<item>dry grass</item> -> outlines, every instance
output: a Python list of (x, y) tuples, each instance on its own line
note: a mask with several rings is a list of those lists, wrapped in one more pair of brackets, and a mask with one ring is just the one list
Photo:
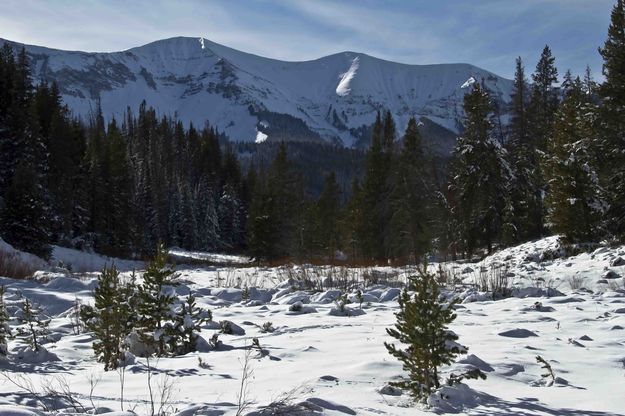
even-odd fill
[(0, 249), (0, 276), (18, 279), (26, 279), (31, 278), (36, 270), (32, 265), (22, 260), (17, 253), (9, 253)]

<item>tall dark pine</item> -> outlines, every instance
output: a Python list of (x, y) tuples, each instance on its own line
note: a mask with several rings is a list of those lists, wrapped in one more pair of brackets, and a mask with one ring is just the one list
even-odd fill
[[(556, 86), (558, 73), (555, 64), (555, 60), (548, 45), (546, 45), (537, 64), (535, 71), (532, 75), (531, 97), (529, 106), (530, 130), (532, 145), (540, 155), (546, 152), (553, 134), (553, 127), (560, 97)], [(547, 190), (543, 172), (539, 168), (534, 168), (531, 187), (533, 191), (536, 204), (532, 204), (530, 214), (529, 228), (527, 232), (526, 238), (537, 238), (545, 233), (544, 226), (546, 210), (544, 205), (543, 196)], [(536, 167), (541, 166), (537, 163)]]
[(340, 246), (340, 234), (341, 204), (340, 197), (341, 191), (337, 182), (335, 173), (332, 172), (326, 176), (323, 190), (316, 204), (316, 226), (315, 233), (318, 239), (322, 253), (328, 256), (328, 258), (333, 259), (336, 251)]
[(394, 256), (406, 259), (410, 257), (415, 263), (420, 263), (430, 247), (431, 239), (431, 223), (433, 199), (434, 195), (429, 165), (422, 145), (422, 141), (416, 120), (413, 116), (409, 121), (403, 139), (403, 143), (394, 180), (394, 187), (392, 197), (392, 208), (393, 212), (391, 221), (392, 231), (392, 248)]
[(602, 237), (600, 222), (606, 208), (603, 191), (598, 182), (596, 152), (596, 115), (595, 106), (590, 102), (591, 97), (585, 94), (581, 80), (577, 78), (571, 82), (556, 118), (553, 137), (545, 163), (545, 172), (549, 190), (546, 199), (548, 210), (548, 221), (553, 231), (563, 236), (567, 242), (572, 243), (597, 241)]
[(364, 221), (360, 225), (364, 228), (359, 231), (361, 254), (367, 259), (382, 261), (389, 257), (390, 225), (390, 189), (389, 184), (390, 150), (394, 136), (394, 123), (387, 113), (386, 121), (383, 125), (379, 112), (373, 127), (371, 146), (367, 154), (365, 165), (365, 173), (362, 184), (362, 213)]
[(49, 198), (46, 180), (48, 161), (46, 144), (39, 129), (38, 121), (31, 110), (33, 99), (33, 91), (27, 57), (24, 48), (19, 53), (15, 61), (12, 57), (12, 50), (5, 47), (2, 51), (0, 65), (11, 81), (8, 92), (2, 92), (2, 104), (6, 108), (0, 108), (0, 162), (8, 164), (0, 167), (3, 176), (1, 185), (6, 188), (0, 190), (4, 202), (0, 201), (0, 234), (7, 242), (20, 249), (31, 252), (45, 258), (49, 257), (51, 249), (49, 245), (51, 241)]
[(535, 218), (540, 215), (542, 207), (540, 187), (536, 173), (539, 162), (539, 155), (532, 131), (528, 106), (530, 93), (529, 87), (525, 78), (524, 67), (520, 56), (516, 61), (516, 67), (512, 95), (511, 118), (508, 144), (511, 166), (514, 174), (511, 185), (511, 204), (504, 232), (504, 239), (506, 243), (511, 244), (537, 236), (541, 229), (534, 224)]
[(603, 66), (602, 71), (605, 78), (604, 83), (600, 86), (599, 93), (603, 101), (601, 116), (602, 153), (603, 157), (601, 161), (603, 166), (602, 175), (610, 206), (607, 217), (607, 227), (611, 236), (621, 241), (625, 241), (625, 137), (623, 133), (625, 129), (625, 4), (623, 0), (618, 0), (612, 11), (610, 25), (608, 31), (608, 37), (603, 47), (598, 50), (603, 58)]
[(497, 140), (493, 137), (492, 124), (490, 120), (491, 106), (488, 94), (476, 82), (474, 89), (464, 97), (464, 108), (466, 115), (464, 136), (459, 138), (455, 148), (450, 185), (455, 195), (456, 203), (455, 214), (461, 227), (463, 244), (468, 255), (481, 246), (491, 251), (494, 244), (500, 242), (506, 203), (507, 189), (510, 173), (505, 159), (506, 153)]
[(277, 154), (270, 167), (265, 180), (256, 182), (248, 222), (249, 226), (248, 237), (248, 243), (253, 255), (259, 259), (273, 259), (291, 256), (296, 253), (300, 244), (299, 219), (302, 210), (301, 183), (300, 175), (295, 171), (293, 164), (288, 158), (286, 144), (281, 143)]

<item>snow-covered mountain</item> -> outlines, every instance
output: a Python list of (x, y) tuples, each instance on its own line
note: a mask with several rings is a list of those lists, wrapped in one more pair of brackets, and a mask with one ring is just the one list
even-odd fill
[[(480, 68), (467, 64), (409, 65), (391, 62), (354, 52), (344, 52), (305, 62), (286, 62), (262, 57), (235, 50), (204, 39), (179, 37), (158, 41), (122, 52), (94, 53), (57, 50), (36, 46), (24, 45), (31, 60), (34, 81), (56, 81), (61, 89), (63, 99), (77, 115), (89, 116), (99, 96), (105, 117), (121, 117), (127, 106), (135, 111), (143, 100), (158, 110), (160, 114), (177, 115), (181, 120), (203, 126), (206, 120), (236, 141), (258, 141), (280, 139), (339, 141), (348, 146), (357, 142), (364, 126), (373, 122), (377, 110), (391, 109), (401, 131), (411, 115), (421, 116), (452, 131), (458, 131), (463, 114), (462, 99), (472, 82), (484, 82), (499, 103), (509, 102), (512, 82)], [(1, 39), (0, 43), (11, 42), (16, 48), (22, 45)]]

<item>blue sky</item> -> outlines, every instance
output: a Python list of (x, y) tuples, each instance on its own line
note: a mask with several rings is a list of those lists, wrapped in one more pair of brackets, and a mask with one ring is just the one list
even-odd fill
[(186, 1), (144, 0), (124, 1), (116, 0), (1, 0), (0, 5), (0, 38), (63, 49), (94, 51), (118, 51), (172, 36), (200, 36), (234, 48), (264, 56), (287, 60), (307, 60), (346, 50), (361, 52), (385, 59), (413, 64), (468, 62), (507, 77), (513, 77), (515, 56), (523, 57), (528, 74), (532, 72), (542, 48), (548, 43), (552, 48), (561, 75), (568, 69), (580, 75), (587, 64), (592, 67), (595, 78), (600, 78), (601, 62), (597, 49), (605, 41), (613, 0), (344, 0), (190, 0)]

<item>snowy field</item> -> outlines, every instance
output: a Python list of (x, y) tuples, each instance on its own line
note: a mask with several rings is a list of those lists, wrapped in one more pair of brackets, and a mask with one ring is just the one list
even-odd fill
[[(151, 377), (154, 408), (165, 414), (199, 415), (272, 414), (295, 415), (422, 415), (448, 412), (471, 415), (550, 415), (583, 416), (625, 415), (625, 294), (622, 277), (625, 273), (625, 248), (599, 248), (563, 259), (555, 237), (501, 251), (477, 264), (431, 264), (431, 268), (448, 282), (447, 296), (462, 297), (452, 328), (470, 351), (444, 372), (478, 367), (488, 375), (487, 380), (469, 381), (466, 386), (444, 389), (447, 400), (432, 395), (429, 406), (415, 405), (407, 394), (386, 386), (403, 374), (400, 363), (388, 354), (382, 342), (392, 340), (384, 330), (394, 324), (399, 288), (409, 270), (388, 268), (352, 270), (326, 267), (264, 268), (240, 266), (178, 266), (180, 285), (176, 290), (181, 297), (194, 292), (199, 305), (213, 310), (213, 322), (204, 326), (200, 351), (179, 357), (149, 360), (137, 358), (127, 365), (125, 372), (104, 372), (102, 364), (96, 362), (91, 348), (92, 336), (73, 330), (71, 313), (76, 299), (89, 304), (96, 279), (94, 272), (110, 259), (58, 248), (54, 252), (53, 266), (73, 264), (74, 274), (65, 274), (58, 266), (37, 274), (37, 281), (1, 278), (9, 313), (16, 310), (21, 294), (41, 304), (52, 319), (46, 353), (31, 354), (18, 339), (9, 342), (10, 357), (0, 364), (0, 415), (68, 414), (120, 412), (120, 375), (124, 375), (123, 409), (143, 415), (152, 413), (147, 377)], [(341, 313), (334, 300), (357, 280), (363, 289), (365, 301), (359, 306), (352, 287), (346, 290), (353, 301)], [(478, 287), (503, 278), (509, 298), (495, 300)], [(233, 334), (220, 334), (216, 349), (208, 342), (224, 320), (232, 321)], [(554, 369), (555, 383), (544, 377), (535, 356), (541, 355)], [(140, 263), (115, 261), (126, 274), (142, 267)], [(272, 322), (273, 332), (263, 332), (264, 323)], [(251, 348), (252, 338), (257, 338), (262, 349)], [(249, 299), (242, 302), (243, 288), (248, 287)], [(240, 401), (250, 402), (246, 409), (239, 412)], [(196, 257), (215, 258), (197, 252)], [(243, 377), (247, 354), (247, 377)]]

